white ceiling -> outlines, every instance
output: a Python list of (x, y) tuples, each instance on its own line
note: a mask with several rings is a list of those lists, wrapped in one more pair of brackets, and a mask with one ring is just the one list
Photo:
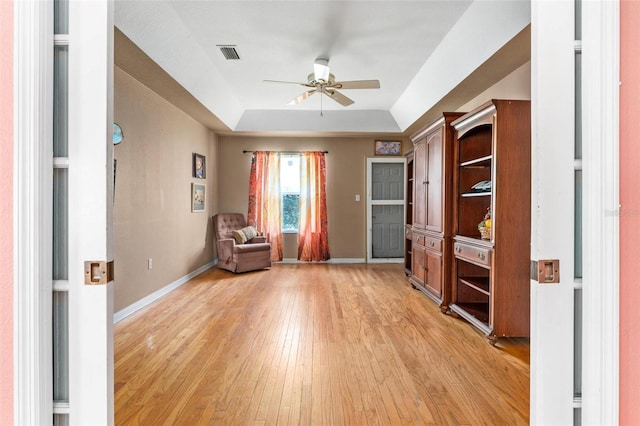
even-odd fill
[[(260, 132), (355, 132), (402, 133), (489, 60), (527, 26), (530, 20), (530, 2), (509, 0), (319, 1), (304, 0), (292, 1), (176, 1), (118, 0), (115, 4), (115, 26), (231, 131)], [(327, 97), (315, 95), (295, 107), (286, 104), (305, 89), (295, 84), (265, 83), (264, 79), (304, 82), (313, 69), (314, 58), (328, 56), (331, 69), (337, 80), (379, 79), (381, 89), (343, 90), (355, 103), (345, 108)], [(226, 60), (217, 45), (234, 45), (241, 60)], [(499, 78), (522, 64), (522, 60), (511, 61), (507, 59), (502, 68), (492, 72)]]

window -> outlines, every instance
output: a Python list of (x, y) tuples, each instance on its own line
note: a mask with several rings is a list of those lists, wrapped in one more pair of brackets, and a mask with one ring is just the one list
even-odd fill
[(299, 227), (299, 207), (300, 185), (300, 156), (296, 154), (281, 154), (280, 177), (280, 186), (282, 201), (282, 232), (297, 232)]

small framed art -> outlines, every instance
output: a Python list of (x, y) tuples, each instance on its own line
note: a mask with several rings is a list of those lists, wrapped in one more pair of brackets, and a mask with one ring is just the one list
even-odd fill
[(202, 179), (206, 179), (206, 169), (205, 156), (193, 152), (193, 177)]
[(205, 204), (206, 188), (205, 184), (192, 183), (192, 203), (191, 201), (192, 209), (191, 207), (192, 212), (201, 212), (205, 211)]
[(395, 141), (375, 140), (375, 155), (380, 156), (398, 156), (402, 155), (402, 145), (401, 141)]

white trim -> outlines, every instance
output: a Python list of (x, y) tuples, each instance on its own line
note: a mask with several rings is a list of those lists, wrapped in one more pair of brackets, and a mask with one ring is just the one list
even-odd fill
[[(405, 157), (367, 157), (366, 182), (366, 263), (403, 263), (403, 257), (395, 258), (373, 258), (372, 247), (372, 205), (403, 205), (403, 225), (406, 217), (407, 176), (407, 163)], [(404, 163), (403, 172), (404, 199), (400, 200), (372, 200), (372, 175), (371, 177), (372, 165), (375, 163)], [(406, 238), (403, 237), (403, 244)]]
[(560, 263), (560, 279), (558, 284), (543, 284), (531, 280), (530, 393), (530, 423), (534, 425), (569, 425), (574, 423), (573, 395), (574, 391), (574, 202), (575, 151), (574, 112), (575, 99), (574, 42), (574, 1), (531, 1), (531, 117), (532, 121), (531, 260), (558, 259)]
[(13, 70), (14, 80), (14, 178), (13, 221), (14, 243), (14, 299), (13, 303), (14, 321), (14, 423), (22, 425), (33, 424), (50, 424), (52, 420), (52, 333), (51, 329), (52, 307), (52, 221), (52, 87), (53, 53), (52, 2), (16, 1), (14, 5), (14, 45)]
[(373, 264), (380, 263), (404, 263), (404, 258), (370, 258), (372, 259), (368, 259), (367, 263)]
[(65, 402), (54, 402), (53, 405), (53, 413), (56, 414), (70, 414), (70, 407), (69, 403)]
[(151, 304), (157, 300), (181, 286), (190, 280), (218, 264), (217, 258), (186, 275), (180, 278), (160, 289), (150, 294), (117, 312), (113, 316), (113, 323), (115, 324), (121, 321), (127, 317)]
[(618, 424), (619, 414), (619, 77), (619, 2), (604, 0), (583, 1), (583, 41), (582, 45), (583, 77), (583, 186), (583, 234), (584, 238), (583, 285), (583, 365), (582, 420), (584, 424)]
[(113, 0), (69, 1), (69, 33), (72, 37), (68, 58), (68, 125), (68, 151), (69, 165), (68, 180), (69, 294), (68, 298), (69, 316), (69, 383), (70, 423), (75, 424), (91, 425), (96, 424), (109, 425), (114, 423), (113, 282), (100, 285), (85, 285), (84, 261), (109, 261), (113, 259), (112, 220), (113, 178)]

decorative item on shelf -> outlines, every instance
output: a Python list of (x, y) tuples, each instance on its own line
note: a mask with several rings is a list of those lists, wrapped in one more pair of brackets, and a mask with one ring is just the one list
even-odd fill
[(492, 224), (491, 215), (491, 207), (489, 206), (485, 215), (482, 221), (478, 225), (478, 229), (480, 233), (483, 240), (490, 240), (491, 236), (491, 228)]
[(473, 193), (474, 192), (491, 192), (492, 188), (492, 181), (490, 180), (484, 180), (474, 184), (471, 188)]

